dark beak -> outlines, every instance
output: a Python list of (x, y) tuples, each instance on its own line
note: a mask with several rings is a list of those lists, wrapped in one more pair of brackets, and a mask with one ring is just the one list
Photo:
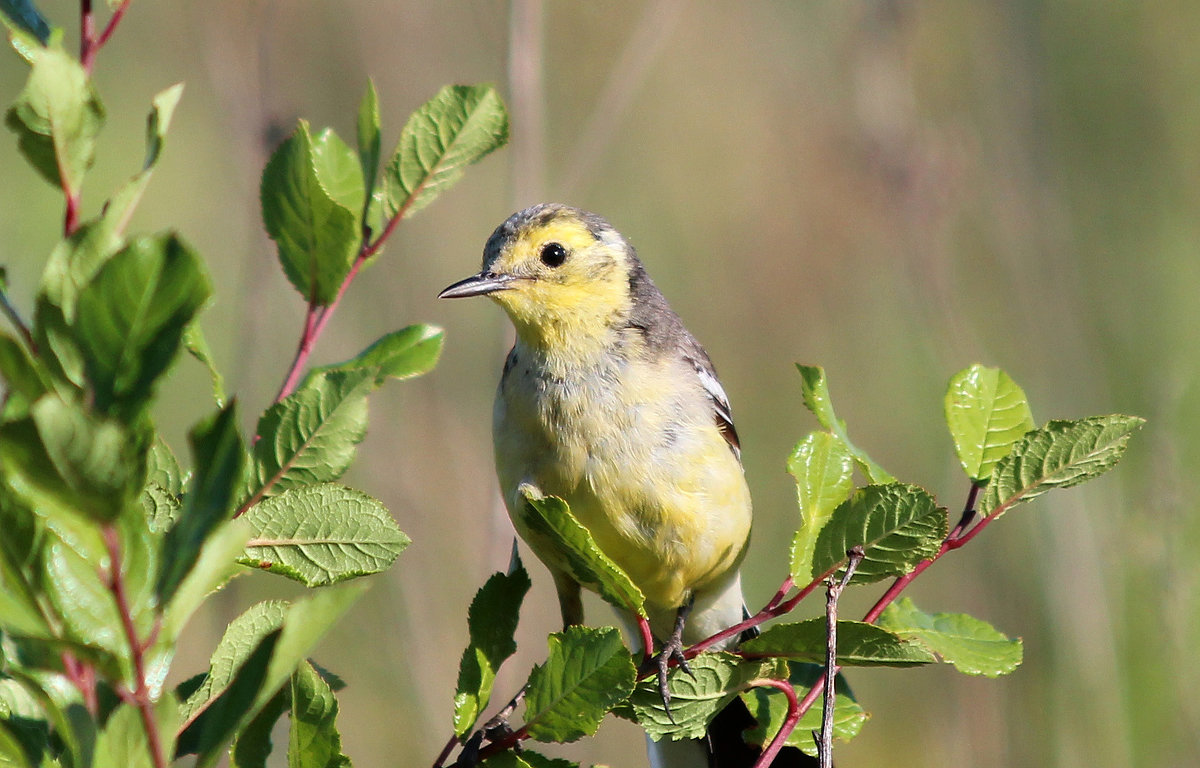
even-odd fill
[(499, 275), (486, 272), (482, 272), (450, 285), (440, 292), (437, 298), (459, 298), (486, 295), (498, 291), (508, 289), (515, 278), (511, 275)]

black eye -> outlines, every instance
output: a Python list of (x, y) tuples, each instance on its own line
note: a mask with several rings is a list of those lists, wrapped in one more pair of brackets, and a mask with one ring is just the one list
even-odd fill
[(567, 249), (561, 244), (557, 242), (550, 242), (543, 245), (540, 252), (540, 260), (546, 265), (552, 268), (560, 267), (565, 261), (568, 255)]

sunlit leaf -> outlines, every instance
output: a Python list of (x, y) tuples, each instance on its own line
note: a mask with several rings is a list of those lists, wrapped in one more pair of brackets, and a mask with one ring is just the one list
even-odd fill
[(1024, 391), (1002, 370), (976, 364), (955, 375), (951, 380), (944, 401), (945, 415), (961, 464), (969, 477), (978, 482), (987, 479), (995, 465), (1025, 433), (1034, 428), (1033, 417)]
[(8, 112), (6, 123), (18, 135), (18, 146), (24, 156), (45, 179), (72, 196), (78, 195), (85, 174), (93, 163), (96, 139), (104, 123), (105, 111), (87, 73), (78, 61), (59, 48), (48, 47), (36, 49), (29, 78), (24, 89)]
[(656, 741), (665, 738), (672, 740), (703, 738), (712, 719), (753, 680), (770, 675), (775, 666), (774, 662), (748, 661), (726, 652), (701, 653), (690, 661), (691, 675), (678, 668), (673, 669), (668, 679), (670, 694), (670, 713), (665, 709), (656, 678), (649, 678), (639, 683), (629, 699), (628, 706), (637, 722)]
[[(346, 166), (344, 154), (351, 151), (328, 133), (312, 139), (307, 122), (301, 121), (294, 133), (276, 149), (263, 172), (260, 190), (263, 220), (268, 234), (276, 244), (280, 262), (289, 280), (305, 299), (324, 306), (332, 302), (349, 270), (360, 239), (357, 207), (347, 205), (351, 184), (342, 173)], [(350, 163), (357, 169), (358, 163), (351, 154)]]
[(410, 117), (402, 131), (397, 148), (386, 169), (387, 211), (389, 215), (411, 215), (425, 206), (462, 176), (466, 167), (506, 143), (508, 136), (508, 117), (503, 103), (494, 87), (486, 85), (462, 86), (445, 86)]
[(812, 432), (796, 446), (788, 460), (788, 471), (796, 479), (798, 503), (801, 517), (801, 524), (794, 537), (791, 552), (791, 571), (794, 581), (802, 585), (821, 574), (812, 572), (812, 556), (817, 537), (836, 507), (845, 500), (853, 484), (853, 458), (842, 440), (828, 432)]
[[(861, 622), (840, 620), (837, 624), (837, 663), (843, 666), (887, 666), (904, 667), (936, 662), (935, 657), (922, 645), (905, 639), (877, 626)], [(740, 650), (748, 654), (787, 658), (796, 661), (824, 664), (827, 651), (827, 624), (825, 618), (816, 618), (800, 622), (773, 625), (756, 638), (748, 640), (740, 646)]]
[(288, 577), (310, 586), (323, 586), (385, 570), (410, 542), (381, 503), (363, 492), (331, 483), (295, 487), (259, 503), (242, 517), (254, 532), (238, 562)]
[(1043, 427), (1026, 434), (994, 468), (980, 504), (980, 511), (986, 514), (1001, 513), (1052, 489), (1071, 487), (1103, 474), (1116, 465), (1125, 452), (1130, 437), (1145, 421), (1139, 417), (1120, 415), (1108, 415), (1073, 421), (1052, 421)]
[(524, 485), (518, 490), (525, 502), (518, 514), (525, 529), (524, 538), (542, 558), (553, 558), (555, 567), (571, 575), (576, 582), (594, 590), (612, 604), (638, 614), (644, 614), (644, 596), (625, 572), (598, 548), (587, 529), (574, 518), (566, 502), (556, 497), (542, 495), (530, 486)]
[(947, 522), (945, 513), (928, 493), (916, 486), (894, 483), (886, 485), (872, 485), (859, 489), (837, 508), (817, 539), (814, 550), (812, 572), (820, 574), (846, 561), (848, 550), (856, 546), (863, 546), (864, 556), (853, 575), (850, 583), (870, 583), (891, 576), (899, 576), (910, 570), (923, 560), (936, 554), (947, 533)]
[(464, 651), (460, 664), (454, 702), (454, 729), (457, 736), (464, 736), (473, 728), (478, 718), (489, 703), (496, 674), (503, 662), (516, 651), (514, 636), (522, 600), (532, 584), (518, 558), (509, 573), (494, 573), (476, 594), (468, 613), (469, 645)]
[(624, 646), (619, 631), (611, 627), (597, 629), (583, 626), (573, 626), (548, 637), (550, 651), (546, 662), (534, 668), (529, 679), (525, 700), (525, 727), (531, 739), (546, 742), (569, 742), (595, 733), (608, 710), (628, 697), (633, 689), (636, 671), (630, 653)]
[(880, 625), (903, 637), (910, 637), (928, 647), (946, 662), (965, 674), (995, 677), (1010, 673), (1020, 665), (1023, 655), (1022, 641), (1018, 638), (1009, 638), (996, 630), (988, 623), (965, 614), (948, 613), (926, 614), (917, 609), (911, 599), (902, 597), (885, 609), (879, 620)]
[(823, 367), (797, 364), (802, 380), (802, 395), (804, 404), (814, 415), (823, 427), (842, 441), (853, 457), (856, 463), (872, 483), (883, 484), (894, 482), (895, 478), (870, 458), (865, 452), (854, 445), (847, 436), (845, 423), (838, 418), (834, 410)]

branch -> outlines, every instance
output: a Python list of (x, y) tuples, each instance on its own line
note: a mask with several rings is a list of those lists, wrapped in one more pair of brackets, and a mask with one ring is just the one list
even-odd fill
[(934, 556), (921, 562), (911, 571), (898, 578), (879, 599), (863, 618), (863, 622), (872, 623), (878, 620), (884, 609), (894, 601), (905, 588), (930, 566), (948, 552), (956, 550), (968, 543), (1006, 508), (1002, 505), (971, 527), (971, 522), (976, 515), (975, 504), (983, 485), (972, 484), (959, 522), (946, 538)]
[(145, 659), (146, 643), (139, 639), (125, 587), (118, 530), (112, 525), (106, 525), (103, 530), (103, 536), (110, 561), (109, 585), (120, 616), (124, 633), (129, 646), (134, 669), (134, 687), (130, 694), (129, 700), (139, 711), (147, 739), (147, 745), (154, 768), (166, 768), (167, 761), (164, 753), (145, 672)]
[(790, 599), (784, 601), (783, 597), (793, 586), (791, 575), (785, 579), (780, 588), (764, 608), (754, 615), (695, 644), (685, 651), (685, 658), (690, 659), (711, 647), (747, 630), (758, 626), (773, 618), (789, 613), (818, 586), (833, 575), (842, 566), (839, 564), (834, 566), (814, 579)]
[(837, 583), (831, 582), (827, 590), (826, 613), (827, 637), (822, 724), (817, 745), (820, 768), (833, 768), (832, 748), (835, 702), (836, 698), (835, 685), (837, 670), (837, 617), (838, 601), (842, 592), (849, 582), (854, 572), (864, 556), (863, 546), (856, 546), (847, 553), (849, 558), (844, 575)]
[(783, 692), (788, 700), (788, 712), (778, 732), (756, 761), (753, 768), (767, 768), (785, 744), (788, 737), (802, 716), (804, 711), (800, 709), (795, 690), (790, 681), (766, 678), (750, 682), (749, 687), (773, 687)]
[(274, 402), (279, 402), (295, 390), (305, 369), (310, 354), (333, 312), (365, 262), (377, 253), (386, 241), (393, 233), (406, 214), (417, 193), (415, 191), (388, 221), (381, 234), (373, 242), (369, 240), (370, 230), (364, 219), (362, 246), (331, 304), (322, 306), (310, 301), (301, 338), (294, 359)]
[(126, 12), (132, 0), (122, 0), (121, 4), (116, 8), (102, 32), (97, 36), (95, 29), (95, 21), (91, 0), (81, 0), (80, 51), (80, 62), (89, 75), (93, 71), (96, 57), (100, 50), (109, 41)]

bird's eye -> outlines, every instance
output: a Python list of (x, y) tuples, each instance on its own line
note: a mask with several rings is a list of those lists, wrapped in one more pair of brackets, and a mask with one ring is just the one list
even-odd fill
[(548, 242), (542, 246), (540, 253), (540, 260), (549, 267), (554, 268), (561, 266), (565, 261), (568, 255), (567, 249), (561, 244), (557, 242)]

